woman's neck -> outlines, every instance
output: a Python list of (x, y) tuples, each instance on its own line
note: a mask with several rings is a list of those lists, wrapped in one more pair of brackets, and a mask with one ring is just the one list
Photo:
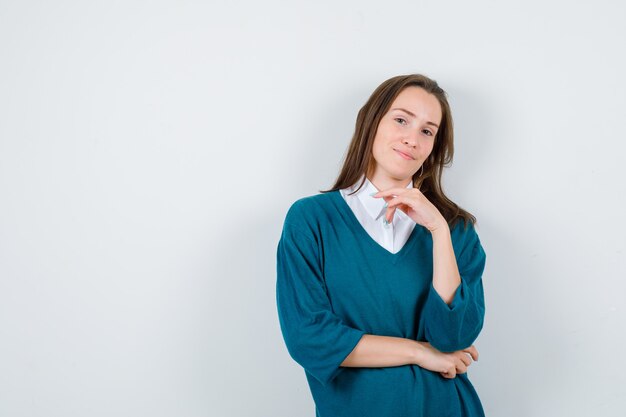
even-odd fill
[(379, 176), (377, 177), (373, 177), (367, 176), (368, 180), (374, 185), (374, 187), (380, 191), (385, 190), (392, 188), (406, 188), (412, 182), (412, 178), (404, 179), (396, 179), (388, 177), (383, 177)]

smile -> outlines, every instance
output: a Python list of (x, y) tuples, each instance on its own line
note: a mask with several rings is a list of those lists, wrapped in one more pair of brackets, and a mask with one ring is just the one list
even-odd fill
[(412, 160), (414, 159), (410, 156), (406, 154), (401, 152), (394, 149), (394, 151), (395, 151), (404, 159), (408, 160)]

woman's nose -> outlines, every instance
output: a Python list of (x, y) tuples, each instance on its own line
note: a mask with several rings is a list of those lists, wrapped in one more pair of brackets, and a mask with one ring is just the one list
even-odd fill
[(403, 140), (403, 143), (411, 147), (415, 147), (417, 143), (417, 138), (411, 135), (407, 137), (406, 136)]
[(418, 144), (420, 140), (420, 131), (418, 130), (412, 130), (408, 132), (402, 142), (408, 146), (413, 147), (415, 148)]

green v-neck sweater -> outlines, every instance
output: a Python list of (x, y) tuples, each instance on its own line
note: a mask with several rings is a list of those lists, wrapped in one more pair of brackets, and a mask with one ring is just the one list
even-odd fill
[(416, 365), (372, 368), (366, 367), (340, 367), (341, 363), (352, 351), (364, 334), (391, 336), (429, 342), (443, 353), (467, 348), (474, 342), (482, 328), (485, 310), (482, 280), (486, 256), (473, 225), (459, 220), (451, 229), (451, 237), (461, 280), (450, 305), (446, 304), (432, 286), (433, 264), (432, 237), (426, 228), (417, 223), (408, 240), (398, 253), (392, 254), (371, 238), (337, 190), (301, 198), (294, 202), (287, 212), (277, 249), (277, 269), (276, 296), (279, 321), (288, 352), (295, 361), (303, 367), (316, 407), (316, 417), (436, 417), (485, 416), (480, 401), (466, 373), (450, 379)]

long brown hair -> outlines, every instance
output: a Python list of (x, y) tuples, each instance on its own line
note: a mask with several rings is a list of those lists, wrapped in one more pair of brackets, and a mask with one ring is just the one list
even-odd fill
[(372, 152), (373, 142), (381, 119), (388, 111), (395, 98), (406, 88), (412, 86), (420, 87), (437, 98), (441, 106), (442, 114), (442, 119), (434, 141), (433, 150), (420, 169), (413, 176), (413, 187), (418, 188), (441, 213), (451, 228), (458, 220), (463, 219), (465, 227), (470, 220), (474, 225), (477, 219), (470, 213), (462, 208), (446, 197), (442, 188), (441, 179), (444, 167), (451, 166), (454, 151), (453, 138), (453, 124), (451, 112), (447, 99), (447, 94), (435, 81), (422, 74), (410, 74), (392, 77), (378, 86), (358, 113), (354, 134), (348, 148), (342, 168), (332, 188), (328, 190), (319, 190), (324, 193), (338, 190), (353, 186), (363, 175), (363, 179), (354, 192), (358, 191), (363, 185), (365, 181), (365, 176), (372, 172), (375, 163)]

